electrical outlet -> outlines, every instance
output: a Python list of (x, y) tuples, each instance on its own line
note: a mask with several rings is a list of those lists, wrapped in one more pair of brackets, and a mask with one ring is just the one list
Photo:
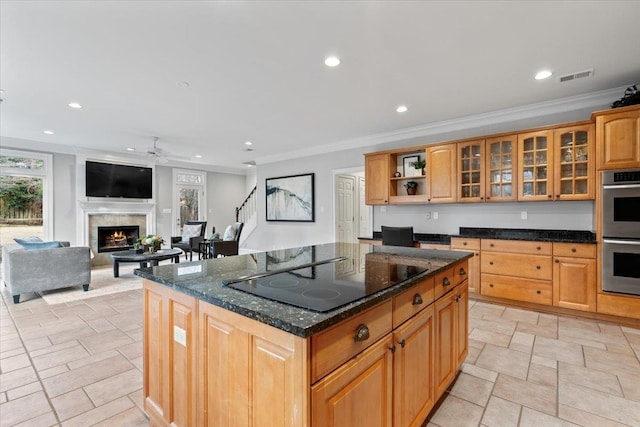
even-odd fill
[(433, 212), (432, 215), (433, 219), (436, 220), (439, 218), (438, 213), (439, 212)]
[(385, 207), (384, 205), (380, 207), (380, 212), (386, 212), (386, 205)]
[(526, 211), (521, 211), (521, 220), (526, 220), (528, 219), (528, 215)]
[(430, 220), (431, 218), (431, 212), (426, 212), (426, 220)]

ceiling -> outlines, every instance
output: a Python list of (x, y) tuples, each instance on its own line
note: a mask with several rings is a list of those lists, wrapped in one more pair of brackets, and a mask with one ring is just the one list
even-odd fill
[[(640, 1), (518, 1), (504, 2), (482, 1), (259, 1), (1, 1), (0, 6), (0, 87), (3, 91), (0, 118), (1, 137), (17, 138), (75, 150), (99, 150), (122, 154), (131, 146), (142, 157), (157, 135), (159, 147), (187, 162), (242, 170), (247, 162), (263, 163), (302, 155), (325, 146), (327, 150), (361, 144), (370, 136), (389, 134), (413, 127), (640, 83), (640, 57), (638, 53)], [(594, 76), (560, 84), (558, 76), (594, 68)], [(331, 53), (342, 59), (340, 67), (325, 67), (324, 58)], [(555, 74), (547, 80), (535, 81), (533, 75), (545, 67)], [(66, 105), (74, 100), (84, 106), (77, 111)], [(396, 113), (397, 105), (408, 105), (407, 113)]]

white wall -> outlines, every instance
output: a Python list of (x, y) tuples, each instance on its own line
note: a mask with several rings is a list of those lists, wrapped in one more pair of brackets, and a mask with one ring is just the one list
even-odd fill
[(76, 160), (75, 156), (66, 154), (57, 154), (53, 153), (53, 186), (54, 190), (53, 201), (53, 240), (69, 241), (73, 245), (79, 244), (76, 234)]

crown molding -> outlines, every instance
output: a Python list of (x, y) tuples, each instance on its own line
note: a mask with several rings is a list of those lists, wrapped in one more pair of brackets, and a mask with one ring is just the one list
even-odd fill
[(401, 129), (396, 131), (367, 136), (280, 154), (265, 156), (255, 159), (258, 165), (345, 150), (372, 146), (402, 140), (441, 134), (449, 132), (467, 130), (485, 126), (511, 122), (567, 112), (590, 109), (594, 111), (607, 108), (611, 101), (623, 93), (627, 86), (615, 88), (517, 107), (505, 109), (454, 119)]

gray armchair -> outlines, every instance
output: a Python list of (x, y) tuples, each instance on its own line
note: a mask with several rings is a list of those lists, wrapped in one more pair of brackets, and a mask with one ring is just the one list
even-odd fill
[(233, 233), (233, 236), (225, 234), (222, 240), (217, 240), (211, 241), (211, 257), (215, 258), (219, 256), (227, 256), (238, 255), (239, 251), (239, 240), (244, 224), (241, 222), (236, 222), (229, 230), (229, 234)]
[(63, 247), (43, 249), (27, 250), (17, 244), (8, 244), (3, 246), (2, 251), (3, 279), (13, 298), (14, 303), (19, 303), (20, 295), (31, 292), (37, 292), (75, 286), (83, 286), (84, 291), (88, 291), (91, 278), (90, 248), (85, 246), (75, 247), (69, 247), (69, 242), (61, 242)]
[[(189, 256), (189, 260), (192, 261), (193, 256), (193, 252), (199, 253), (199, 244), (204, 238), (206, 231), (207, 221), (187, 221), (184, 225), (201, 225), (200, 230), (200, 235), (196, 236), (192, 236), (185, 240), (182, 236), (171, 236), (171, 248), (178, 248), (183, 250), (185, 254), (185, 260), (187, 259), (187, 255)], [(215, 232), (215, 226), (214, 229)]]

